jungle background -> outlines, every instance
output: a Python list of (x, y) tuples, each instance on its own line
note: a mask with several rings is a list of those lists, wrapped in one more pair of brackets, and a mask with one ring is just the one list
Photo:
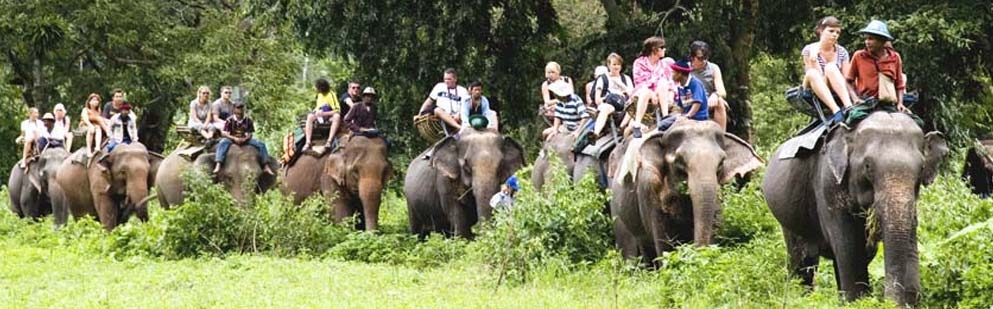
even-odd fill
[[(63, 102), (75, 121), (88, 93), (97, 92), (107, 99), (112, 89), (122, 88), (139, 115), (141, 140), (151, 150), (167, 153), (178, 143), (172, 124), (185, 122), (185, 108), (199, 85), (210, 85), (216, 98), (220, 85), (238, 85), (263, 138), (278, 155), (278, 142), (312, 104), (314, 79), (328, 76), (338, 94), (351, 79), (380, 92), (379, 125), (395, 144), (390, 156), (397, 175), (403, 175), (410, 159), (428, 146), (414, 131), (411, 118), (447, 66), (459, 69), (460, 85), (480, 79), (494, 108), (500, 112), (503, 131), (524, 144), (531, 163), (538, 152), (543, 122), (535, 115), (545, 62), (557, 61), (580, 88), (611, 51), (623, 55), (627, 74), (644, 38), (660, 33), (666, 37), (668, 57), (683, 58), (692, 40), (704, 40), (715, 50), (711, 60), (722, 67), (731, 105), (729, 131), (750, 140), (764, 157), (807, 122), (786, 104), (782, 92), (800, 82), (800, 47), (814, 40), (814, 21), (835, 14), (845, 23), (841, 43), (853, 53), (863, 45), (856, 32), (872, 18), (886, 21), (904, 60), (910, 89), (922, 97), (914, 111), (950, 139), (953, 151), (938, 182), (922, 190), (919, 202), (923, 304), (933, 306), (987, 306), (992, 303), (993, 202), (973, 196), (959, 178), (964, 148), (993, 131), (993, 40), (993, 8), (983, 1), (706, 0), (692, 1), (593, 0), (351, 1), (329, 0), (180, 0), (162, 1), (0, 0), (0, 114), (0, 176), (6, 180), (21, 151), (13, 142), (29, 105), (46, 111)], [(852, 304), (839, 303), (829, 261), (821, 264), (814, 293), (807, 293), (786, 275), (782, 237), (754, 180), (741, 190), (723, 192), (724, 214), (719, 246), (704, 248), (683, 247), (665, 257), (661, 271), (644, 271), (619, 258), (611, 249), (609, 221), (597, 211), (607, 197), (596, 193), (590, 180), (575, 186), (558, 181), (551, 196), (536, 194), (525, 184), (516, 211), (497, 216), (474, 243), (436, 238), (421, 242), (406, 234), (406, 210), (396, 176), (384, 202), (382, 232), (372, 235), (328, 224), (322, 202), (316, 199), (297, 209), (274, 191), (257, 197), (254, 206), (241, 210), (220, 187), (198, 183), (189, 202), (173, 212), (153, 209), (151, 222), (133, 222), (107, 235), (92, 221), (80, 221), (54, 232), (49, 223), (26, 223), (3, 210), (0, 220), (0, 303), (28, 306), (230, 305), (393, 306), (559, 306), (634, 307), (666, 305), (713, 306), (881, 305), (882, 266), (878, 257), (872, 268), (875, 296)]]

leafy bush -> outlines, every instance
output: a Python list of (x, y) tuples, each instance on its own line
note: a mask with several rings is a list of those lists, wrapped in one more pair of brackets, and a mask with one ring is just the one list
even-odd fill
[(756, 238), (773, 235), (779, 231), (779, 225), (770, 212), (765, 201), (761, 191), (761, 173), (756, 173), (743, 189), (738, 190), (732, 186), (725, 186), (721, 194), (722, 208), (722, 219), (715, 237), (722, 246), (742, 244), (747, 243)]
[[(497, 211), (490, 225), (483, 227), (474, 245), (474, 253), (489, 267), (498, 271), (500, 275), (516, 281), (527, 280), (529, 272), (545, 267), (552, 261), (565, 262), (566, 267), (593, 263), (601, 259), (613, 247), (612, 222), (604, 212), (607, 195), (600, 192), (593, 177), (584, 177), (578, 184), (572, 184), (565, 174), (562, 164), (553, 156), (550, 168), (553, 172), (550, 181), (545, 184), (542, 192), (536, 192), (527, 177), (519, 177), (522, 190), (517, 193), (515, 206), (508, 211)], [(530, 173), (526, 170), (517, 174)]]

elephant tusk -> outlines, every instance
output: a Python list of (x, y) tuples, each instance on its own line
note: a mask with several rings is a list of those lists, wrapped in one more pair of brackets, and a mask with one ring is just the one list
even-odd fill
[(142, 205), (146, 203), (150, 200), (157, 197), (157, 193), (154, 193), (150, 194), (141, 200), (137, 203), (134, 205)]

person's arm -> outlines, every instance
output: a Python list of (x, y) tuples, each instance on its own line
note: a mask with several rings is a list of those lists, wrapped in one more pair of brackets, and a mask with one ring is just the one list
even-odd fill
[(589, 82), (591, 83), (587, 83), (585, 87), (585, 94), (586, 98), (585, 102), (595, 102), (591, 97), (591, 93), (593, 86), (594, 83), (595, 85), (595, 82)]
[(131, 135), (132, 142), (139, 142), (139, 138), (138, 131), (136, 124), (136, 119), (130, 119), (132, 120), (128, 122), (128, 126), (127, 129), (129, 130), (129, 134)]
[(361, 113), (360, 109), (365, 107), (362, 105), (356, 105), (351, 108), (346, 116), (345, 115), (344, 121), (347, 127), (353, 132), (360, 132), (362, 128), (358, 123), (357, 119), (359, 114)]
[(468, 120), (471, 108), (472, 101), (471, 97), (466, 99), (465, 99), (461, 105), (461, 108), (459, 112), (459, 119), (462, 120)]
[(236, 141), (239, 140), (230, 133), (233, 129), (233, 122), (231, 121), (225, 121), (225, 123), (222, 129), (221, 133), (222, 137), (226, 138), (232, 141)]
[(903, 97), (906, 91), (906, 82), (902, 67), (902, 59), (898, 53), (892, 52), (893, 56), (896, 57), (896, 75), (894, 79), (895, 86), (896, 90), (897, 107), (899, 111), (907, 111), (908, 109), (904, 106)]
[(802, 59), (805, 71), (814, 70), (821, 74), (823, 74), (819, 65), (816, 59), (817, 57), (816, 53), (818, 53), (820, 48), (820, 43), (815, 43), (810, 45), (809, 45), (802, 50)]
[(715, 92), (721, 99), (726, 99), (727, 94), (726, 91), (722, 76), (722, 73), (718, 65), (714, 65), (714, 71), (713, 75)]
[(554, 107), (554, 106), (556, 102), (557, 101), (552, 98), (548, 89), (548, 83), (546, 82), (542, 82), (541, 89), (541, 93), (544, 105), (544, 106), (549, 107)]
[[(200, 104), (196, 101), (192, 101), (194, 102), (190, 102), (190, 120), (196, 119), (196, 122), (201, 122), (199, 117), (198, 119), (197, 116), (197, 108), (196, 104)], [(194, 122), (192, 121), (187, 121), (187, 123)]]
[(557, 117), (555, 117), (553, 121), (552, 129), (553, 129), (551, 133), (549, 134), (549, 138), (553, 137), (559, 133), (559, 129), (561, 125), (561, 118)]
[(859, 66), (855, 64), (859, 56), (859, 52), (856, 52), (853, 56), (854, 59), (851, 61), (847, 69), (843, 71), (843, 75), (845, 78), (848, 85), (849, 94), (853, 99), (853, 103), (858, 104), (862, 102), (862, 101), (857, 91), (857, 87), (856, 80), (858, 76), (858, 68)]
[(694, 100), (691, 105), (688, 111), (689, 112), (684, 113), (685, 116), (691, 118), (700, 110), (701, 103), (699, 102), (700, 101)]

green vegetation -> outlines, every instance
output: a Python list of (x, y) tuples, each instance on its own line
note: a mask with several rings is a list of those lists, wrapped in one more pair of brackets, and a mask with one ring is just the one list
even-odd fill
[[(0, 302), (8, 307), (372, 307), (851, 307), (868, 308), (891, 307), (882, 300), (883, 270), (881, 252), (870, 267), (873, 296), (851, 304), (839, 301), (830, 261), (822, 260), (812, 293), (787, 277), (785, 250), (778, 224), (768, 211), (759, 188), (760, 171), (741, 189), (725, 187), (718, 245), (702, 248), (684, 246), (663, 256), (661, 270), (647, 271), (613, 251), (610, 219), (601, 212), (609, 195), (597, 192), (591, 179), (569, 185), (559, 173), (543, 192), (533, 192), (524, 168), (516, 207), (477, 227), (477, 239), (471, 242), (434, 235), (421, 242), (408, 233), (406, 206), (399, 186), (408, 161), (427, 145), (412, 132), (409, 119), (446, 66), (460, 68), (462, 85), (476, 78), (486, 81), (485, 91), (501, 114), (504, 132), (524, 145), (531, 160), (537, 153), (541, 123), (534, 115), (543, 63), (552, 60), (563, 63), (565, 74), (584, 84), (591, 68), (609, 52), (619, 52), (630, 65), (646, 36), (662, 33), (668, 38), (669, 56), (681, 57), (691, 39), (710, 41), (731, 93), (731, 130), (750, 138), (763, 158), (807, 122), (783, 102), (783, 91), (799, 81), (798, 50), (812, 38), (810, 27), (821, 15), (836, 14), (846, 23), (842, 42), (850, 51), (862, 46), (854, 32), (872, 17), (887, 20), (903, 55), (911, 88), (919, 91), (924, 102), (914, 110), (949, 135), (955, 152), (968, 141), (988, 135), (993, 121), (991, 86), (993, 14), (985, 3), (962, 0), (942, 2), (908, 0), (897, 7), (886, 1), (735, 1), (664, 1), (518, 0), (473, 2), (388, 0), (373, 2), (331, 0), (165, 1), (0, 1), (0, 114), (23, 115), (27, 106), (49, 107), (63, 101), (75, 117), (86, 94), (124, 87), (142, 118), (142, 139), (154, 150), (168, 150), (178, 143), (168, 124), (185, 121), (185, 109), (197, 86), (241, 85), (260, 128), (259, 136), (278, 152), (277, 140), (311, 104), (311, 82), (328, 75), (338, 90), (350, 78), (377, 88), (383, 99), (380, 125), (395, 144), (391, 156), (396, 175), (383, 199), (379, 233), (355, 232), (349, 222), (332, 225), (326, 204), (317, 197), (295, 207), (277, 191), (254, 196), (249, 206), (238, 208), (224, 189), (195, 174), (187, 203), (167, 212), (152, 202), (149, 222), (132, 221), (107, 234), (94, 220), (75, 221), (53, 231), (50, 218), (32, 223), (0, 210)], [(923, 307), (983, 307), (993, 302), (993, 201), (978, 199), (957, 177), (963, 154), (954, 153), (935, 183), (921, 190), (917, 207)], [(13, 142), (19, 121), (4, 121), (0, 128), (0, 180), (19, 157)], [(7, 191), (0, 188), (0, 209), (8, 207)]]

